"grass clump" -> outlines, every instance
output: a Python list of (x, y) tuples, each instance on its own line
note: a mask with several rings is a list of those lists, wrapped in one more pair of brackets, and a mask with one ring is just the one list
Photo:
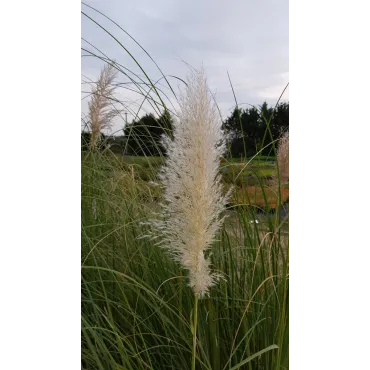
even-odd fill
[[(158, 203), (163, 201), (161, 192), (157, 199), (149, 192), (159, 187), (136, 178), (128, 168), (122, 168), (119, 161), (114, 161), (105, 153), (95, 152), (82, 159), (82, 369), (191, 369), (192, 336), (194, 300), (192, 291), (187, 286), (185, 270), (171, 259), (164, 250), (155, 247), (155, 241), (139, 238), (147, 232), (146, 222), (152, 211), (158, 210)], [(224, 274), (225, 279), (210, 289), (210, 295), (198, 305), (198, 320), (196, 362), (199, 369), (231, 369), (249, 359), (240, 369), (273, 369), (288, 368), (288, 286), (289, 244), (283, 229), (283, 222), (274, 217), (265, 223), (251, 224), (250, 220), (258, 219), (256, 208), (238, 207), (227, 211), (228, 217), (213, 245), (213, 252), (210, 257), (213, 270)], [(157, 181), (155, 170), (151, 172), (149, 167), (148, 172), (153, 182)], [(120, 174), (119, 178), (112, 176), (117, 170)]]

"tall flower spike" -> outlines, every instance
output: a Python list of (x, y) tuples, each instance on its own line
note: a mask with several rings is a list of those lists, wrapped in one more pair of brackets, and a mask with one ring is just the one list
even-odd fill
[(224, 137), (221, 128), (221, 121), (208, 89), (203, 70), (188, 77), (185, 94), (181, 97), (179, 119), (173, 123), (173, 141), (168, 137), (163, 137), (163, 144), (167, 153), (166, 161), (160, 172), (160, 177), (164, 186), (164, 204), (162, 204), (162, 220), (152, 223), (161, 234), (159, 245), (169, 251), (172, 257), (189, 271), (189, 285), (199, 298), (204, 297), (220, 275), (210, 272), (210, 262), (205, 253), (211, 246), (217, 232), (223, 221), (220, 217), (225, 208), (228, 196), (223, 194), (219, 169), (220, 158), (226, 149)]
[(91, 132), (91, 140), (90, 144), (91, 148), (96, 148), (97, 144), (98, 144), (102, 129), (111, 128), (113, 121), (122, 111), (116, 108), (113, 103), (117, 100), (114, 95), (118, 85), (113, 84), (117, 76), (117, 71), (114, 66), (114, 61), (113, 64), (106, 64), (100, 74), (98, 81), (93, 87), (91, 93), (91, 100), (89, 103), (89, 117)]

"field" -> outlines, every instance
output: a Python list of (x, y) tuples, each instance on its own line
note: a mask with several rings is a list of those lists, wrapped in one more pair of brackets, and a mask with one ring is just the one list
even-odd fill
[[(235, 188), (234, 195), (232, 199), (233, 204), (255, 205), (260, 208), (269, 209), (276, 209), (277, 205), (287, 202), (289, 198), (289, 186), (284, 186), (281, 190), (281, 199), (278, 199), (278, 191), (274, 188), (272, 179), (276, 178), (276, 164), (273, 157), (261, 157), (242, 160), (241, 159), (233, 158), (222, 161), (220, 166), (223, 176), (223, 180), (227, 189), (231, 185)], [(145, 182), (147, 189), (156, 194), (156, 189), (150, 184), (148, 184), (149, 180), (156, 180), (156, 175), (158, 170), (164, 159), (160, 157), (123, 156), (112, 153), (108, 155), (105, 171), (110, 172), (111, 177), (119, 178), (130, 172), (132, 177), (136, 179), (139, 183)]]
[[(149, 239), (141, 237), (148, 233), (145, 222), (161, 200), (161, 189), (156, 185), (158, 168), (163, 161), (161, 157), (126, 157), (111, 153), (85, 152), (81, 155), (82, 227), (82, 369), (191, 369), (194, 296), (187, 284), (186, 273)], [(276, 186), (276, 161), (272, 157), (249, 160), (234, 159), (221, 162), (224, 187), (234, 186), (234, 191), (226, 212), (228, 216), (212, 250), (212, 268), (224, 276), (212, 290), (210, 296), (199, 301), (196, 361), (196, 368), (218, 370), (225, 369), (288, 369), (288, 281), (289, 251), (287, 219), (280, 214), (282, 208), (277, 206), (288, 199), (289, 188)]]

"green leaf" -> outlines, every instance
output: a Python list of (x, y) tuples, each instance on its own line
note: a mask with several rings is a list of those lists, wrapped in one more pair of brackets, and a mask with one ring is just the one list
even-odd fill
[(279, 348), (276, 344), (269, 346), (262, 350), (254, 354), (246, 359), (242, 361), (238, 364), (230, 369), (230, 370), (234, 370), (238, 369), (243, 365), (249, 362), (253, 359), (263, 354), (264, 353), (269, 351), (273, 349), (277, 349)]

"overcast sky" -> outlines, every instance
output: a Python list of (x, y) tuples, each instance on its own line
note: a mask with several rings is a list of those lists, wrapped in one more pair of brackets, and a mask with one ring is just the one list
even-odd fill
[[(289, 80), (289, 17), (288, 0), (187, 0), (141, 0), (134, 1), (122, 0), (84, 0), (89, 4), (111, 18), (136, 39), (154, 59), (165, 75), (173, 75), (184, 79), (190, 70), (186, 63), (198, 69), (203, 63), (211, 90), (215, 95), (224, 119), (229, 115), (235, 104), (227, 73), (229, 72), (238, 103), (260, 105), (265, 100), (271, 105), (275, 104)], [(103, 30), (89, 19), (82, 15), (82, 37), (105, 54), (141, 76), (142, 73), (124, 49)], [(158, 69), (139, 47), (123, 32), (96, 12), (83, 5), (81, 9), (112, 34), (134, 55), (150, 78), (154, 81), (161, 77)], [(91, 57), (82, 57), (82, 79), (96, 80), (103, 64), (99, 59)], [(129, 104), (131, 109), (136, 109), (142, 100), (137, 94), (121, 89), (118, 96)], [(168, 77), (175, 89), (182, 86), (178, 81)], [(82, 111), (86, 112), (88, 99), (82, 99)], [(82, 47), (93, 51), (93, 47), (82, 41)], [(150, 110), (149, 105), (144, 105), (141, 115)], [(290, 91), (286, 91), (283, 98), (288, 101)], [(114, 128), (122, 127), (122, 122), (117, 121)], [(86, 91), (90, 87), (83, 85), (82, 90)], [(174, 103), (174, 99), (169, 93), (169, 99)], [(134, 117), (129, 114), (128, 118), (129, 122)], [(123, 76), (117, 79), (124, 82)]]

